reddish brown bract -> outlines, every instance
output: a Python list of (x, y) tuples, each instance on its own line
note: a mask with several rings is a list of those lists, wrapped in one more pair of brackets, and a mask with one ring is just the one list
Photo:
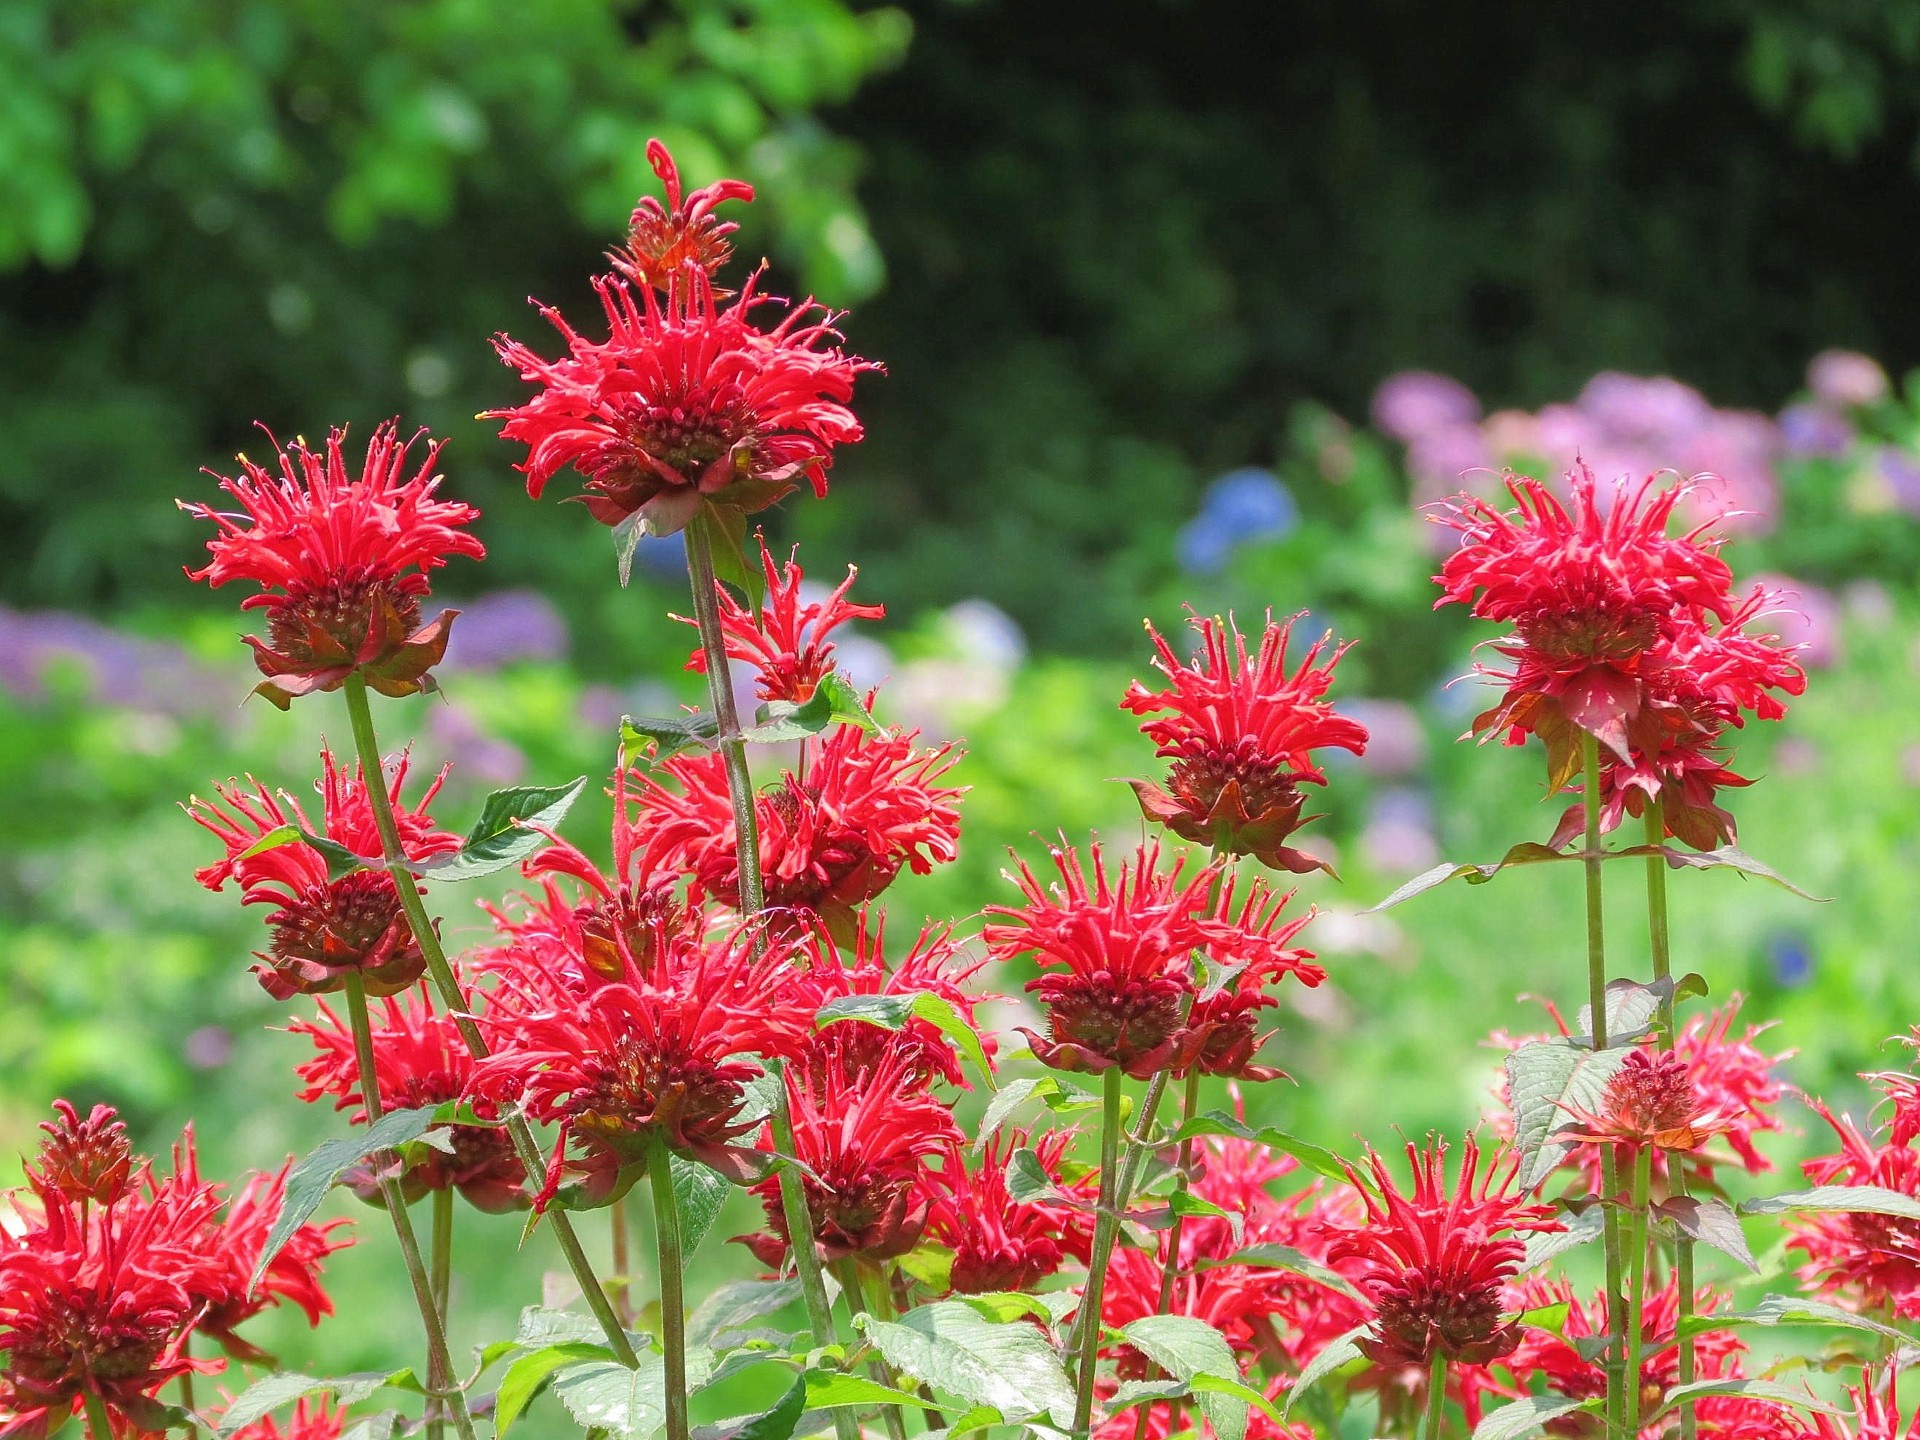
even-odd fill
[(743, 181), (722, 179), (685, 196), (677, 165), (661, 140), (651, 139), (647, 147), (647, 160), (662, 182), (666, 197), (665, 207), (653, 196), (642, 197), (632, 212), (625, 246), (608, 254), (613, 267), (633, 283), (665, 291), (685, 283), (688, 267), (712, 277), (733, 253), (727, 237), (737, 229), (736, 223), (718, 220), (712, 212), (721, 203), (733, 200), (752, 202), (754, 189)]
[(300, 695), (337, 689), (356, 671), (383, 695), (408, 695), (434, 686), (429, 671), (443, 656), (454, 610), (421, 625), (421, 601), (429, 591), (428, 575), (456, 554), (482, 559), (485, 548), (463, 528), (479, 516), (471, 506), (436, 499), (439, 443), (431, 444), (418, 468), (408, 474), (407, 455), (415, 440), (399, 441), (396, 421), (375, 427), (359, 476), (349, 476), (343, 454), (346, 430), (332, 429), (322, 455), (299, 443), (277, 450), (277, 476), (241, 455), (242, 476), (220, 479), (220, 487), (243, 506), (245, 517), (228, 516), (202, 503), (179, 502), (188, 513), (214, 522), (221, 532), (206, 546), (214, 558), (189, 577), (216, 585), (247, 579), (263, 587), (241, 607), (268, 611), (269, 639), (247, 636), (264, 679), (255, 691), (283, 709)]

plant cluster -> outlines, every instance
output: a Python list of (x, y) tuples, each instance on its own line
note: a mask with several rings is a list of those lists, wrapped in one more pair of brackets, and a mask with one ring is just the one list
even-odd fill
[[(166, 1175), (135, 1157), (114, 1115), (61, 1103), (0, 1241), (0, 1435), (46, 1436), (81, 1415), (95, 1440), (181, 1428), (294, 1440), (506, 1432), (549, 1390), (590, 1434), (685, 1439), (747, 1381), (776, 1377), (774, 1403), (716, 1422), (721, 1436), (999, 1431), (1056, 1440), (1333, 1436), (1359, 1405), (1382, 1434), (1569, 1435), (1886, 1436), (1898, 1430), (1894, 1383), (1920, 1302), (1920, 1078), (1876, 1075), (1892, 1106), (1883, 1132), (1828, 1113), (1840, 1150), (1807, 1166), (1812, 1189), (1731, 1205), (1721, 1172), (1755, 1170), (1784, 1091), (1736, 1004), (1681, 1019), (1707, 982), (1672, 969), (1665, 894), (1669, 869), (1780, 877), (1733, 845), (1731, 736), (1805, 688), (1795, 652), (1767, 630), (1771, 591), (1737, 589), (1710, 527), (1672, 533), (1691, 483), (1509, 480), (1512, 509), (1464, 494), (1434, 516), (1451, 536), (1437, 600), (1506, 626), (1479, 678), (1498, 694), (1473, 730), (1545, 751), (1548, 791), (1573, 801), (1551, 833), (1486, 864), (1439, 864), (1382, 902), (1538, 865), (1575, 864), (1586, 880), (1586, 1007), (1556, 1035), (1511, 1038), (1493, 1133), (1409, 1141), (1404, 1169), (1370, 1145), (1351, 1158), (1245, 1120), (1240, 1088), (1277, 1082), (1268, 1027), (1282, 995), (1326, 978), (1285, 877), (1331, 868), (1305, 829), (1331, 753), (1365, 751), (1367, 728), (1328, 700), (1345, 646), (1197, 614), (1191, 653), (1150, 630), (1156, 675), (1118, 696), (1165, 770), (1131, 782), (1149, 836), (1123, 850), (1066, 836), (1013, 867), (975, 938), (946, 923), (888, 937), (883, 902), (895, 879), (955, 860), (964, 801), (951, 748), (887, 726), (836, 664), (835, 629), (878, 612), (749, 542), (748, 518), (795, 492), (824, 493), (837, 451), (860, 437), (853, 389), (875, 366), (843, 349), (833, 313), (769, 296), (757, 272), (724, 289), (736, 181), (687, 192), (664, 145), (648, 151), (667, 198), (643, 200), (597, 287), (607, 332), (582, 333), (549, 309), (566, 352), (496, 342), (533, 393), (496, 412), (534, 495), (569, 471), (625, 574), (641, 539), (683, 536), (707, 710), (621, 721), (604, 853), (559, 834), (587, 781), (495, 791), (463, 834), (433, 817), (443, 775), (416, 786), (407, 751), (382, 747), (372, 693), (401, 702), (432, 691), (457, 612), (429, 613), (430, 580), (452, 558), (483, 559), (471, 506), (439, 497), (438, 447), (380, 425), (356, 465), (341, 429), (218, 482), (238, 510), (186, 505), (216, 529), (197, 580), (251, 583), (266, 634), (246, 637), (271, 705), (341, 703), (354, 757), (318, 756), (318, 808), (251, 776), (185, 807), (222, 850), (197, 879), (267, 909), (255, 976), (293, 1015), (306, 1101), (332, 1101), (350, 1131), (223, 1203), (183, 1140)], [(320, 1264), (342, 1241), (311, 1217), (336, 1184), (383, 1211), (420, 1312), (422, 1365), (328, 1380), (288, 1370), (234, 1331), (271, 1303), (327, 1313)], [(557, 1246), (581, 1306), (533, 1307), (463, 1375), (447, 1342), (457, 1204), (525, 1215), (522, 1242)], [(1783, 1214), (1804, 1290), (1746, 1307), (1695, 1269), (1700, 1245), (1754, 1270), (1741, 1213)], [(1749, 1352), (1743, 1330), (1828, 1326), (1858, 1372), (1851, 1414)], [(765, 1227), (736, 1238), (766, 1274), (690, 1297), (688, 1263), (736, 1187), (760, 1201)], [(1644, 869), (1650, 976), (1611, 974), (1602, 892), (1613, 861)], [(487, 907), (488, 939), (452, 954), (425, 899), (435, 887), (517, 869), (526, 887)], [(1025, 1025), (988, 1028), (986, 976), (1026, 972)], [(191, 1382), (226, 1368), (204, 1341), (261, 1377), (214, 1405)], [(637, 1195), (645, 1197), (657, 1305), (638, 1307)], [(606, 1211), (612, 1267), (595, 1265), (578, 1223)], [(417, 1395), (417, 1419), (367, 1402)]]

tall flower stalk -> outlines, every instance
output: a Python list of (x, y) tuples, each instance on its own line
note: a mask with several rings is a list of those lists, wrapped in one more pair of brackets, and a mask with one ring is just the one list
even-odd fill
[[(1658, 796), (1647, 805), (1645, 816), (1646, 843), (1655, 850), (1646, 857), (1647, 901), (1652, 971), (1656, 982), (1671, 979), (1671, 968), (1665, 858), (1658, 850), (1665, 842), (1664, 806)], [(1694, 1243), (1690, 1236), (1676, 1231), (1674, 1256), (1678, 1298), (1678, 1383), (1685, 1387), (1696, 1380), (1696, 1341), (1688, 1326), (1695, 1306)], [(1670, 1052), (1678, 1040), (1674, 998), (1669, 990), (1661, 998), (1659, 1045)], [(1681, 1440), (1695, 1440), (1697, 1421), (1693, 1399), (1687, 1398), (1680, 1407)], [(1689, 1193), (1685, 1166), (1669, 1166), (1669, 1188), (1674, 1198), (1683, 1198)]]
[(1076, 1378), (1076, 1401), (1073, 1435), (1090, 1436), (1095, 1380), (1102, 1329), (1101, 1310), (1106, 1272), (1119, 1226), (1122, 1203), (1119, 1147), (1122, 1131), (1123, 1070), (1111, 1065), (1103, 1074), (1100, 1140), (1101, 1150), (1097, 1217), (1085, 1285), (1080, 1299), (1076, 1327), (1078, 1350)]
[[(1583, 732), (1585, 842), (1583, 858), (1591, 1044), (1595, 1053), (1607, 1049), (1606, 973), (1601, 826), (1599, 741), (1591, 732)], [(1618, 1213), (1611, 1202), (1618, 1194), (1617, 1161), (1610, 1146), (1602, 1155), (1603, 1197), (1603, 1239), (1609, 1327), (1607, 1412), (1609, 1429), (1624, 1437), (1632, 1432), (1624, 1430), (1627, 1379), (1623, 1324), (1625, 1306), (1621, 1303), (1624, 1266)]]

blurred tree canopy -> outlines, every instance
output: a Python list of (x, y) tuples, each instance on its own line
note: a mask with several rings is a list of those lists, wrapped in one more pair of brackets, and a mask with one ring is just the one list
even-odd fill
[(1845, 343), (1902, 368), (1920, 357), (1920, 279), (1905, 252), (1919, 218), (1920, 4), (1913, 0), (1696, 0), (1654, 9), (1247, 0), (919, 0), (893, 9), (832, 0), (550, 0), (0, 0), (0, 578), (7, 603), (94, 605), (167, 593), (193, 541), (170, 507), (260, 419), (287, 433), (399, 413), (457, 439), (445, 462), (461, 491), (516, 518), (491, 530), (489, 579), (602, 589), (598, 565), (542, 563), (589, 541), (571, 508), (514, 501), (511, 456), (471, 414), (515, 392), (483, 343), (495, 328), (537, 336), (524, 294), (580, 310), (588, 272), (650, 179), (641, 150), (659, 132), (696, 182), (735, 172), (762, 187), (742, 247), (771, 254), (781, 285), (850, 304), (849, 342), (890, 369), (862, 386), (870, 439), (836, 470), (834, 495), (775, 521), (828, 558), (859, 556), (874, 594), (898, 609), (985, 593), (1058, 648), (1134, 645), (1141, 591), (1175, 575), (1172, 538), (1205, 480), (1241, 463), (1291, 465), (1292, 406), (1311, 398), (1357, 417), (1380, 376), (1412, 364), (1455, 373), (1492, 403), (1532, 405), (1571, 393), (1598, 368), (1676, 373), (1723, 403), (1777, 406), (1816, 348)]

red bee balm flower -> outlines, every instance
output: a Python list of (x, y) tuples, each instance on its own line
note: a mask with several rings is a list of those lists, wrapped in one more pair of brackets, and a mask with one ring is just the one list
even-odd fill
[[(1795, 1272), (1827, 1300), (1869, 1313), (1890, 1308), (1901, 1318), (1920, 1319), (1920, 1220), (1861, 1211), (1796, 1214), (1788, 1219), (1788, 1247), (1804, 1251), (1808, 1261)], [(1833, 1128), (1840, 1142), (1840, 1152), (1805, 1162), (1802, 1168), (1813, 1185), (1871, 1186), (1920, 1200), (1920, 1152), (1897, 1143), (1875, 1144), (1855, 1124), (1816, 1101), (1812, 1107)]]
[[(285, 1300), (297, 1306), (314, 1327), (334, 1309), (321, 1284), (320, 1271), (325, 1258), (351, 1242), (332, 1235), (348, 1222), (303, 1223), (275, 1255), (255, 1288), (249, 1284), (283, 1204), (291, 1160), (274, 1174), (251, 1176), (231, 1199), (222, 1218), (202, 1237), (207, 1270), (194, 1287), (206, 1306), (195, 1327), (217, 1341), (230, 1355), (249, 1363), (272, 1363), (272, 1357), (235, 1333), (237, 1327)], [(175, 1165), (191, 1172), (191, 1150)]]
[(1011, 1199), (1007, 1171), (1015, 1151), (1031, 1148), (1043, 1171), (1059, 1186), (1062, 1160), (1073, 1139), (1070, 1131), (1057, 1131), (1035, 1139), (1025, 1130), (1010, 1130), (997, 1135), (982, 1151), (977, 1166), (970, 1172), (958, 1159), (922, 1177), (928, 1197), (926, 1235), (953, 1251), (950, 1286), (959, 1293), (1030, 1290), (1059, 1270), (1069, 1253), (1086, 1249), (1092, 1224), (1084, 1212), (1044, 1200), (1021, 1202)]
[[(220, 891), (230, 877), (240, 882), (244, 903), (277, 906), (267, 918), (273, 940), (253, 970), (269, 994), (282, 1001), (296, 994), (322, 994), (344, 989), (349, 973), (359, 971), (371, 996), (393, 995), (415, 983), (426, 962), (407, 924), (394, 883), (385, 870), (361, 869), (333, 881), (324, 855), (298, 839), (249, 854), (263, 837), (290, 824), (312, 833), (299, 803), (254, 781), (251, 791), (233, 783), (215, 787), (223, 805), (193, 797), (185, 808), (191, 817), (225, 843), (227, 858), (197, 871), (196, 878), (209, 890)], [(359, 856), (378, 856), (382, 847), (365, 781), (357, 766), (351, 774), (340, 770), (330, 752), (323, 750), (320, 789), (323, 799), (323, 836)], [(406, 854), (415, 861), (459, 849), (460, 837), (435, 829), (426, 812), (446, 773), (431, 781), (416, 810), (400, 801), (409, 761), (405, 754), (389, 762), (386, 784)]]
[[(426, 990), (416, 987), (399, 999), (387, 998), (372, 1009), (372, 1034), (376, 1073), (383, 1104), (389, 1109), (435, 1107), (462, 1098), (472, 1071), (473, 1059), (452, 1017), (437, 1009)], [(506, 1130), (500, 1125), (457, 1124), (447, 1127), (450, 1151), (427, 1146), (401, 1177), (402, 1190), (410, 1202), (431, 1191), (453, 1188), (482, 1212), (499, 1213), (522, 1207), (528, 1202), (522, 1189), (525, 1173)], [(367, 1121), (351, 1028), (322, 1001), (317, 1021), (295, 1020), (287, 1028), (310, 1039), (318, 1053), (296, 1070), (309, 1087), (299, 1097), (309, 1103), (330, 1095), (355, 1125)], [(364, 1201), (377, 1202), (379, 1180), (368, 1168), (345, 1177)], [(484, 1114), (491, 1108), (483, 1101), (475, 1108)]]
[(646, 532), (666, 535), (684, 528), (704, 500), (745, 513), (765, 508), (793, 490), (802, 476), (823, 496), (834, 449), (861, 439), (861, 426), (847, 405), (857, 374), (880, 367), (837, 349), (836, 314), (807, 301), (761, 326), (755, 312), (783, 304), (755, 293), (756, 273), (729, 304), (710, 275), (726, 255), (725, 226), (709, 213), (720, 200), (751, 198), (746, 187), (727, 181), (682, 201), (672, 160), (661, 147), (649, 155), (668, 188), (669, 211), (642, 201), (627, 250), (614, 261), (641, 289), (612, 276), (595, 279), (610, 332), (604, 343), (587, 339), (548, 306), (541, 311), (567, 341), (568, 355), (550, 362), (502, 334), (494, 342), (501, 359), (540, 390), (527, 404), (485, 413), (504, 422), (501, 435), (529, 445), (528, 459), (520, 466), (536, 499), (557, 470), (570, 465), (586, 477), (584, 504), (600, 522), (616, 526), (638, 515)]
[[(945, 1156), (948, 1165), (959, 1165), (957, 1153), (964, 1140), (948, 1108), (926, 1092), (911, 1055), (897, 1052), (870, 1071), (843, 1066), (795, 1066), (786, 1072), (797, 1158), (804, 1167), (804, 1185), (816, 1241), (828, 1261), (854, 1256), (878, 1260), (902, 1255), (920, 1240), (929, 1200), (919, 1183), (928, 1161)], [(756, 1186), (773, 1232), (743, 1239), (763, 1265), (780, 1266), (790, 1244), (777, 1179), (770, 1177)]]
[(36, 1189), (57, 1191), (68, 1200), (110, 1205), (128, 1190), (132, 1174), (132, 1152), (124, 1124), (109, 1106), (96, 1105), (86, 1120), (81, 1120), (76, 1107), (63, 1097), (53, 1104), (58, 1119), (40, 1124), (47, 1137), (41, 1144), (39, 1171), (27, 1168), (27, 1178)]
[(346, 430), (331, 430), (323, 456), (297, 443), (278, 452), (278, 476), (240, 455), (243, 473), (237, 480), (219, 476), (221, 488), (244, 507), (245, 517), (226, 516), (207, 505), (182, 501), (180, 507), (219, 526), (220, 534), (207, 545), (214, 559), (188, 577), (218, 586), (236, 579), (253, 581), (264, 589), (241, 605), (268, 611), (269, 639), (245, 636), (266, 679), (255, 691), (283, 709), (297, 696), (339, 688), (355, 671), (382, 694), (400, 696), (434, 688), (429, 671), (443, 656), (454, 610), (420, 625), (428, 574), (454, 555), (483, 558), (481, 542), (463, 530), (479, 515), (470, 505), (436, 500), (438, 443), (432, 445), (409, 479), (406, 457), (413, 441), (398, 441), (395, 421), (376, 427), (359, 477), (349, 477), (342, 451)]
[(1171, 762), (1167, 790), (1140, 779), (1131, 782), (1145, 815), (1181, 837), (1222, 852), (1251, 855), (1272, 868), (1300, 872), (1324, 868), (1324, 863), (1284, 844), (1288, 836), (1303, 824), (1301, 784), (1325, 785), (1311, 752), (1328, 746), (1363, 754), (1368, 734), (1360, 723), (1338, 715), (1323, 699), (1344, 645), (1319, 664), (1326, 640), (1313, 644), (1290, 674), (1286, 657), (1292, 622), (1276, 625), (1269, 616), (1256, 651), (1250, 658), (1246, 641), (1230, 620), (1195, 618), (1190, 622), (1204, 641), (1197, 664), (1184, 664), (1149, 623), (1147, 630), (1159, 654), (1155, 662), (1171, 685), (1154, 692), (1135, 680), (1120, 707), (1139, 716), (1170, 712), (1167, 718), (1148, 720), (1140, 729)]
[[(850, 565), (845, 580), (821, 601), (805, 603), (800, 592), (804, 574), (794, 558), (778, 569), (762, 543), (761, 561), (768, 587), (766, 601), (758, 615), (738, 603), (726, 586), (715, 583), (728, 659), (753, 665), (758, 672), (757, 691), (762, 700), (803, 703), (811, 698), (819, 682), (833, 670), (833, 646), (827, 637), (834, 628), (853, 620), (875, 620), (884, 617), (884, 606), (851, 604), (846, 597), (858, 574)], [(695, 649), (685, 669), (704, 674), (707, 668), (704, 650)]]
[(1477, 617), (1514, 624), (1516, 634), (1499, 649), (1516, 663), (1501, 704), (1475, 721), (1475, 733), (1507, 728), (1515, 742), (1537, 732), (1548, 742), (1552, 774), (1569, 774), (1578, 754), (1566, 724), (1594, 734), (1621, 756), (1627, 756), (1627, 726), (1641, 709), (1643, 658), (1673, 631), (1675, 611), (1691, 606), (1725, 620), (1731, 618), (1730, 572), (1698, 530), (1679, 539), (1666, 535), (1667, 522), (1688, 488), (1683, 482), (1655, 492), (1651, 479), (1632, 489), (1621, 481), (1604, 504), (1591, 471), (1583, 466), (1568, 476), (1572, 506), (1563, 505), (1540, 480), (1509, 476), (1508, 487), (1519, 508), (1507, 513), (1471, 496), (1461, 496), (1438, 521), (1461, 532), (1464, 541), (1435, 577), (1445, 592), (1438, 604), (1468, 603)]
[(1455, 1193), (1447, 1193), (1444, 1141), (1424, 1150), (1407, 1145), (1414, 1181), (1411, 1195), (1400, 1193), (1377, 1152), (1367, 1150), (1371, 1182), (1348, 1167), (1367, 1216), (1364, 1228), (1338, 1230), (1328, 1252), (1329, 1262), (1354, 1261), (1343, 1271), (1372, 1303), (1375, 1312), (1369, 1332), (1356, 1343), (1368, 1357), (1384, 1367), (1428, 1365), (1437, 1353), (1454, 1362), (1483, 1363), (1511, 1353), (1522, 1339), (1520, 1327), (1505, 1313), (1501, 1292), (1525, 1256), (1525, 1235), (1562, 1230), (1551, 1205), (1532, 1203), (1512, 1192), (1518, 1157), (1496, 1147), (1481, 1174), (1481, 1152), (1472, 1137), (1467, 1138)]
[(666, 146), (656, 138), (649, 141), (645, 155), (667, 192), (665, 207), (653, 196), (642, 197), (631, 215), (626, 246), (608, 255), (615, 268), (633, 283), (667, 291), (684, 282), (689, 266), (711, 277), (730, 257), (733, 249), (727, 237), (738, 228), (735, 223), (718, 220), (712, 213), (719, 204), (730, 200), (753, 201), (754, 189), (744, 182), (725, 178), (685, 196), (678, 168)]
[(1274, 893), (1257, 877), (1248, 885), (1243, 903), (1235, 910), (1236, 877), (1230, 874), (1220, 888), (1211, 918), (1215, 932), (1201, 952), (1211, 966), (1206, 987), (1196, 995), (1186, 1022), (1194, 1064), (1202, 1073), (1258, 1081), (1280, 1078), (1283, 1071), (1254, 1062), (1264, 1038), (1256, 1030), (1258, 1011), (1278, 1005), (1265, 986), (1291, 975), (1310, 988), (1326, 978), (1311, 952), (1288, 944), (1316, 913), (1282, 918), (1294, 892)]
[(1045, 888), (1023, 861), (1015, 880), (1027, 898), (1023, 907), (989, 906), (983, 937), (994, 959), (1004, 962), (1030, 953), (1046, 973), (1027, 984), (1047, 1009), (1050, 1039), (1022, 1029), (1037, 1059), (1057, 1069), (1098, 1072), (1119, 1065), (1137, 1078), (1190, 1061), (1193, 1037), (1185, 1026), (1187, 1005), (1195, 992), (1189, 953), (1211, 937), (1205, 919), (1218, 871), (1208, 866), (1182, 882), (1183, 858), (1162, 874), (1158, 846), (1146, 846), (1110, 880), (1098, 845), (1092, 846), (1092, 880), (1077, 851), (1063, 846), (1049, 849), (1061, 882)]
[[(950, 746), (916, 751), (913, 733), (869, 735), (853, 725), (841, 725), (803, 742), (801, 764), (755, 798), (767, 909), (811, 912), (844, 937), (851, 934), (855, 909), (882, 892), (904, 867), (920, 875), (957, 857), (959, 820), (955, 805), (965, 790), (937, 784), (958, 758)], [(688, 874), (694, 899), (712, 897), (731, 907), (739, 905), (737, 841), (722, 755), (676, 756), (638, 778), (636, 833), (645, 848), (645, 868)]]

